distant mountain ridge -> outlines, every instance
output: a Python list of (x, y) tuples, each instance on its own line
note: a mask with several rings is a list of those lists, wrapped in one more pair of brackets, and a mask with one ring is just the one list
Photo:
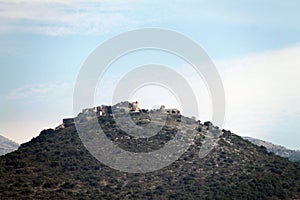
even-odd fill
[(290, 159), (288, 160), (299, 162), (300, 160), (300, 151), (298, 150), (291, 150), (284, 147), (280, 145), (276, 145), (269, 142), (254, 138), (248, 137), (242, 137), (245, 139), (249, 141), (258, 146), (264, 146), (267, 150), (268, 152), (272, 152), (277, 155), (283, 157)]
[(19, 146), (20, 145), (7, 138), (0, 135), (0, 156), (3, 155), (4, 155), (13, 151), (17, 150)]

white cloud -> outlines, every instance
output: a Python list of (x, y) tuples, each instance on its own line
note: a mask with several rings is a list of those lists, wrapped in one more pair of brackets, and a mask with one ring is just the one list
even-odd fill
[[(121, 27), (132, 26), (138, 23), (137, 19), (126, 14), (126, 12), (130, 12), (132, 4), (126, 4), (121, 1), (108, 1), (104, 0), (98, 1), (69, 1), (65, 0), (45, 1), (38, 1), (34, 0), (24, 1), (20, 0), (6, 1), (0, 0), (1, 9), (0, 10), (0, 28), (1, 32), (13, 31), (30, 32), (52, 35), (85, 34), (105, 33)], [(131, 3), (132, 1), (126, 2)]]
[(9, 0), (0, 0), (0, 32), (30, 32), (42, 34), (53, 35), (88, 34), (94, 34), (105, 33), (113, 31), (117, 34), (121, 30), (148, 26), (154, 24), (155, 26), (167, 23), (170, 27), (185, 20), (185, 23), (196, 23), (200, 27), (209, 24), (213, 25), (217, 22), (228, 25), (235, 24), (242, 26), (251, 26), (263, 28), (282, 28), (295, 30), (299, 30), (298, 21), (298, 1), (291, 4), (269, 1), (266, 4), (259, 1), (254, 2), (239, 2), (230, 0), (225, 2), (201, 0), (177, 1), (162, 1), (154, 0), (150, 1), (140, 0), (128, 0), (124, 1), (120, 0), (89, 0), (85, 1), (81, 0)]
[[(300, 44), (293, 47), (251, 55), (229, 61), (217, 62), (218, 67), (224, 83), (227, 100), (227, 115), (226, 126), (233, 130), (237, 133), (243, 135), (248, 135), (263, 138), (276, 138), (278, 143), (279, 138), (284, 134), (288, 137), (298, 137), (297, 134), (300, 130), (295, 127), (290, 127), (289, 130), (282, 130), (281, 136), (273, 135), (272, 127), (283, 127), (287, 121), (293, 121), (299, 118), (300, 110), (299, 101), (300, 103), (300, 95), (299, 91), (300, 81), (299, 77), (300, 73)], [(288, 136), (289, 131), (293, 131), (293, 135)], [(295, 140), (296, 145), (300, 146), (299, 142)]]
[(57, 82), (55, 83), (35, 84), (29, 84), (21, 86), (18, 88), (11, 90), (7, 96), (6, 95), (7, 99), (14, 100), (21, 100), (28, 99), (43, 100), (50, 97), (51, 96), (57, 97), (62, 96), (64, 96), (72, 91), (72, 84), (64, 82)]

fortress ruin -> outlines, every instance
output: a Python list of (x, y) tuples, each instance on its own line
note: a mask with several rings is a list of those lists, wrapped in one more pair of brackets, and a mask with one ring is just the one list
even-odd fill
[[(142, 112), (148, 112), (148, 110), (142, 109), (139, 108), (139, 102), (137, 101), (124, 101), (126, 102), (121, 102), (113, 106), (102, 105), (91, 108), (86, 108), (81, 111), (76, 118), (65, 118), (63, 119), (63, 123), (57, 127), (55, 129), (59, 129), (71, 126), (75, 124), (75, 119), (81, 121), (91, 120), (93, 118), (103, 116), (112, 116), (113, 112), (113, 109), (115, 109), (122, 112), (137, 113)], [(164, 105), (163, 105), (158, 109), (154, 110), (150, 110), (150, 112), (159, 112), (164, 113), (170, 115), (180, 115), (180, 111), (177, 109), (166, 109)]]

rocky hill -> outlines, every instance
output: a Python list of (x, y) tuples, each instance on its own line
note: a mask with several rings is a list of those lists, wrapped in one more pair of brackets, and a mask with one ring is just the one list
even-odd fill
[(4, 155), (13, 151), (17, 150), (19, 146), (20, 145), (0, 135), (0, 156), (3, 155)]
[[(205, 158), (199, 158), (199, 149), (203, 144), (204, 138), (208, 136), (210, 123), (198, 124), (195, 140), (188, 150), (176, 161), (163, 169), (147, 173), (127, 173), (112, 169), (101, 163), (91, 155), (83, 145), (73, 124), (66, 127), (62, 127), (55, 130), (51, 129), (42, 131), (39, 136), (24, 144), (18, 150), (0, 158), (0, 199), (296, 199), (300, 198), (300, 164), (267, 152), (266, 148), (257, 146), (226, 130), (219, 131), (217, 127), (213, 127), (221, 136), (213, 150)], [(145, 152), (160, 148), (176, 135), (177, 125), (184, 116), (169, 115), (165, 126), (158, 134), (147, 139), (138, 139), (134, 140), (118, 127), (112, 116), (98, 116), (98, 120), (107, 136), (117, 145), (129, 151)], [(140, 112), (131, 114), (134, 121), (141, 126), (148, 123), (149, 114)], [(83, 121), (85, 127), (95, 126), (89, 121)], [(184, 118), (192, 123), (192, 119)]]
[(264, 146), (267, 150), (268, 152), (272, 152), (277, 155), (283, 157), (287, 158), (292, 161), (296, 161), (296, 162), (300, 161), (300, 151), (298, 150), (291, 150), (279, 145), (271, 144), (273, 143), (267, 142), (262, 140), (249, 137), (242, 137), (245, 139), (249, 141), (258, 146)]

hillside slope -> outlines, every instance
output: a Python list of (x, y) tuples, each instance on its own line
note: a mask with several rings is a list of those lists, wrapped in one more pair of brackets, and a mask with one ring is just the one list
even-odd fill
[[(50, 129), (42, 131), (39, 136), (24, 144), (16, 151), (0, 158), (0, 199), (26, 199), (30, 198), (41, 199), (130, 199), (226, 199), (283, 199), (300, 198), (300, 163), (294, 163), (270, 153), (264, 148), (255, 145), (228, 131), (224, 130), (216, 147), (203, 159), (198, 158), (199, 148), (204, 138), (207, 134), (207, 126), (200, 123), (195, 142), (185, 154), (169, 166), (154, 172), (137, 174), (121, 172), (107, 167), (94, 158), (84, 147), (78, 135), (74, 125), (56, 130)], [(168, 123), (161, 132), (148, 141), (142, 140), (133, 143), (126, 139), (120, 140), (125, 133), (119, 130), (111, 116), (100, 116), (98, 120), (109, 138), (124, 149), (142, 151), (158, 148), (175, 135), (177, 117), (168, 117)], [(142, 114), (135, 114), (136, 123), (142, 122)], [(93, 126), (87, 122), (87, 126)]]

